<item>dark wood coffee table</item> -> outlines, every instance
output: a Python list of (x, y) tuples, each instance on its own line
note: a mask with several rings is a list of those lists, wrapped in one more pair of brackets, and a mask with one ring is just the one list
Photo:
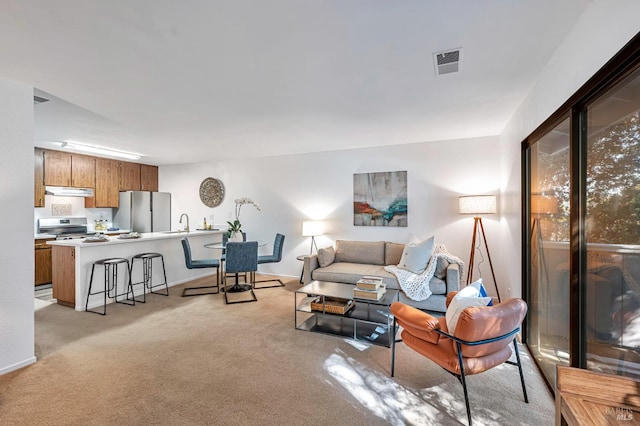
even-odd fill
[[(322, 281), (313, 281), (295, 291), (295, 309), (294, 320), (296, 329), (352, 338), (387, 347), (391, 347), (390, 331), (393, 327), (393, 318), (390, 312), (390, 305), (398, 299), (397, 290), (388, 289), (382, 298), (378, 301), (355, 298), (352, 293), (356, 285)], [(331, 313), (326, 310), (313, 310), (310, 302), (323, 303), (327, 298), (335, 298), (347, 301), (351, 300), (355, 302), (355, 307), (344, 314)]]

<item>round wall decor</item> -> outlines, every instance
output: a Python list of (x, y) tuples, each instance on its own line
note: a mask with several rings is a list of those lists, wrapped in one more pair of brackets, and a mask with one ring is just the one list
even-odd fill
[(223, 183), (219, 179), (208, 177), (202, 181), (199, 192), (201, 201), (208, 207), (215, 207), (221, 204), (224, 198), (224, 187)]

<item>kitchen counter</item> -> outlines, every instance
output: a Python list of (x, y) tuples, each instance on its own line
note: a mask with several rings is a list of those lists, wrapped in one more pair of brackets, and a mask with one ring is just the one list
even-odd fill
[(124, 239), (118, 238), (118, 234), (122, 234), (122, 231), (119, 231), (111, 233), (104, 232), (104, 234), (107, 238), (107, 241), (101, 242), (86, 242), (85, 239), (77, 239), (48, 241), (46, 244), (63, 246), (84, 247), (92, 247), (98, 245), (125, 244), (132, 243), (155, 240), (171, 239), (187, 237), (191, 238), (195, 236), (204, 235), (210, 236), (215, 235), (222, 235), (223, 231), (191, 231), (187, 232), (183, 231), (170, 231), (150, 233), (140, 233), (141, 237)]
[[(140, 238), (121, 239), (116, 236), (109, 236), (106, 242), (87, 242), (83, 239), (61, 240), (46, 241), (52, 246), (53, 256), (53, 297), (62, 305), (72, 307), (77, 311), (84, 311), (93, 261), (101, 259), (115, 257), (131, 259), (136, 254), (147, 252), (160, 252), (164, 257), (168, 285), (173, 286), (215, 273), (215, 269), (186, 269), (184, 255), (180, 241), (184, 236), (189, 238), (193, 258), (215, 258), (221, 256), (221, 250), (213, 250), (205, 248), (205, 244), (220, 242), (224, 231), (192, 231), (188, 232), (168, 232), (142, 233)], [(96, 267), (94, 278), (93, 291), (104, 287), (102, 267)], [(133, 283), (142, 281), (142, 270), (141, 263), (137, 262), (132, 278)], [(152, 275), (157, 278), (162, 276), (162, 262), (154, 262)], [(93, 296), (88, 303), (91, 309), (102, 305), (102, 296)], [(121, 268), (119, 276), (120, 292), (127, 277), (127, 273)], [(134, 285), (134, 291), (139, 297), (142, 293), (142, 284)]]

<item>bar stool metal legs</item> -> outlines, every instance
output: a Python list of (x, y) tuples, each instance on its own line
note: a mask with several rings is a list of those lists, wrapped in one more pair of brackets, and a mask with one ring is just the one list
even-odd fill
[[(128, 259), (122, 258), (108, 258), (95, 261), (92, 266), (89, 286), (85, 306), (85, 311), (102, 315), (106, 315), (107, 297), (113, 298), (116, 303), (121, 303), (131, 305), (135, 305), (135, 294), (132, 287), (129, 263)], [(104, 266), (104, 289), (98, 291), (92, 292), (94, 274), (96, 266)], [(127, 289), (126, 293), (118, 293), (118, 265), (125, 264), (128, 275), (128, 279), (126, 285)], [(88, 309), (88, 304), (90, 296), (97, 295), (103, 293), (103, 312), (92, 311)], [(117, 300), (122, 296), (126, 296), (124, 300)], [(131, 292), (131, 298), (128, 297)]]
[[(143, 284), (143, 293), (142, 300), (138, 302), (145, 303), (146, 301), (146, 293), (148, 289), (150, 293), (166, 296), (169, 296), (169, 292), (165, 267), (163, 255), (160, 253), (148, 252), (150, 253), (143, 253), (133, 256), (131, 262), (131, 277), (133, 274), (133, 269), (137, 259), (142, 261), (142, 281), (132, 283), (132, 285)], [(153, 284), (153, 260), (158, 258), (162, 261), (162, 269), (164, 278), (164, 282)], [(154, 291), (153, 289), (164, 285), (165, 288), (162, 293)]]

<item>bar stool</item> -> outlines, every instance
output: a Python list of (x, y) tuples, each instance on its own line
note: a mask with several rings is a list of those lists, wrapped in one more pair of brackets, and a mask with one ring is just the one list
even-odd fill
[[(142, 270), (143, 276), (142, 281), (133, 283), (131, 285), (143, 284), (143, 300), (138, 302), (145, 303), (146, 301), (146, 290), (148, 289), (150, 293), (157, 294), (165, 296), (169, 296), (169, 291), (167, 281), (165, 265), (162, 253), (148, 252), (135, 255), (132, 257), (131, 264), (130, 276), (132, 276), (136, 258), (137, 259), (142, 261)], [(162, 268), (165, 282), (153, 284), (153, 259), (159, 259), (162, 261)], [(154, 292), (153, 289), (160, 286), (165, 286), (165, 293)]]
[[(93, 262), (90, 278), (90, 282), (85, 307), (85, 311), (102, 315), (106, 315), (106, 301), (107, 297), (115, 299), (115, 303), (121, 303), (131, 305), (135, 305), (135, 296), (132, 285), (129, 264), (129, 260), (125, 258), (107, 258), (105, 259), (97, 260)], [(118, 265), (126, 263), (126, 269), (129, 274), (127, 288), (127, 292), (118, 294)], [(95, 266), (104, 266), (104, 289), (100, 291), (92, 292), (92, 288)], [(88, 310), (88, 304), (90, 296), (99, 294), (103, 292), (103, 313)], [(118, 296), (126, 296), (125, 301), (118, 301)], [(132, 299), (129, 299), (129, 291), (132, 295)]]

